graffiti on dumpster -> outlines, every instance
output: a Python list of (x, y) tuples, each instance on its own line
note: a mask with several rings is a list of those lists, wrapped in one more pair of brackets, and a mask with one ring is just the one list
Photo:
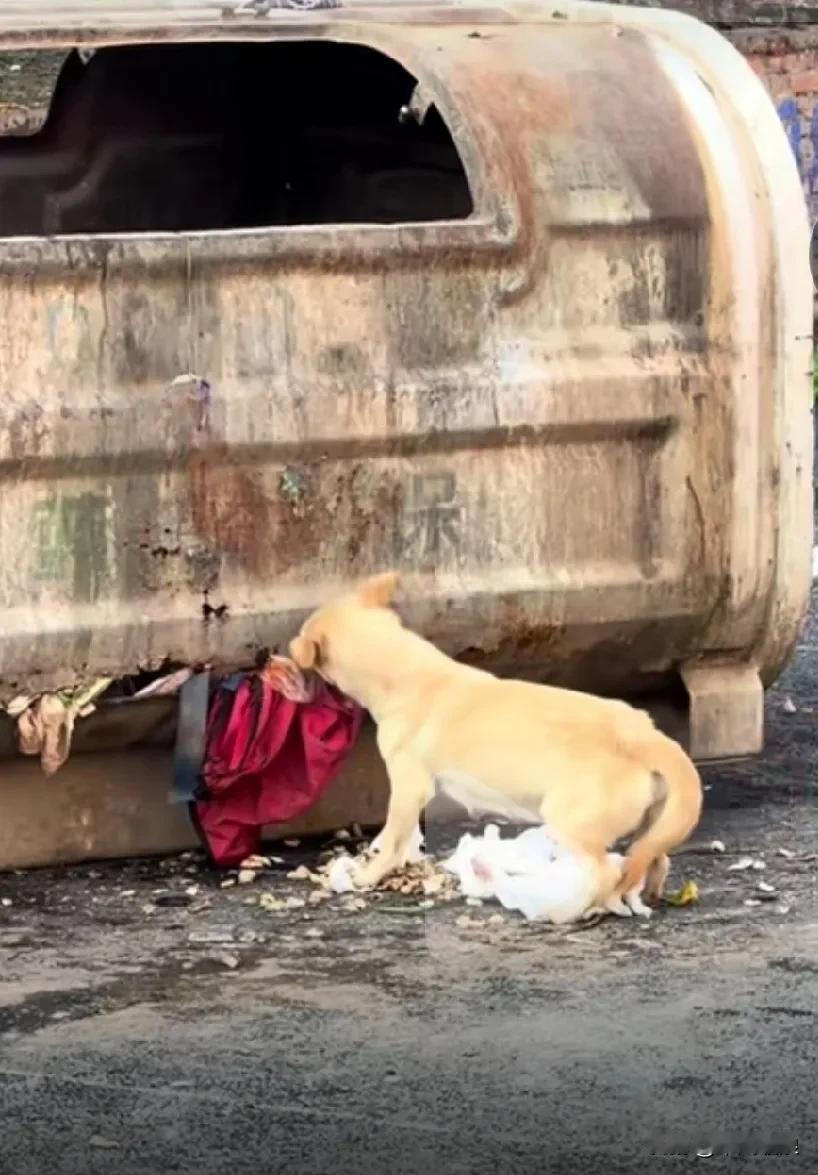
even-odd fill
[(40, 503), (34, 514), (34, 537), (37, 554), (37, 577), (41, 583), (61, 586), (71, 582), (73, 597), (76, 602), (94, 602), (101, 593), (107, 573), (107, 528), (108, 504), (106, 496), (83, 493), (75, 496), (63, 495), (52, 497)]
[(421, 567), (436, 564), (446, 556), (457, 556), (460, 546), (460, 525), (463, 511), (456, 501), (457, 483), (453, 472), (436, 473), (413, 476), (409, 510), (409, 526), (403, 542), (407, 555)]

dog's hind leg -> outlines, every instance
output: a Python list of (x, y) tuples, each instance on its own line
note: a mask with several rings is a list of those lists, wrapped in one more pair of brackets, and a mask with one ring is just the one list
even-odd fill
[(354, 879), (357, 887), (366, 889), (374, 887), (389, 873), (405, 865), (412, 852), (414, 838), (422, 813), (434, 790), (433, 781), (428, 772), (413, 758), (404, 754), (400, 754), (390, 759), (386, 764), (390, 782), (390, 796), (386, 823), (378, 838), (379, 852), (356, 873)]
[(661, 901), (670, 867), (670, 859), (665, 853), (654, 860), (647, 872), (643, 891), (645, 899), (649, 904), (657, 904)]
[(552, 797), (541, 805), (540, 814), (551, 836), (565, 854), (570, 854), (580, 865), (584, 881), (575, 894), (563, 903), (559, 918), (551, 918), (563, 922), (576, 921), (589, 914), (601, 910), (629, 917), (634, 911), (621, 900), (612, 901), (622, 870), (621, 860), (608, 852), (607, 845), (600, 842), (599, 832), (587, 823), (571, 798), (556, 801)]

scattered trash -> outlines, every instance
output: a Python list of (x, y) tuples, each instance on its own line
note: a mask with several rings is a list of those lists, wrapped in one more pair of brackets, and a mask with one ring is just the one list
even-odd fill
[(726, 846), (722, 840), (716, 839), (711, 842), (710, 846), (711, 850), (715, 853), (724, 853), (726, 850)]
[(784, 848), (779, 848), (776, 853), (783, 858), (789, 860), (794, 859), (798, 856), (794, 851)]
[(238, 955), (228, 952), (224, 952), (216, 955), (215, 958), (226, 967), (231, 970), (238, 969), (240, 961)]
[(316, 939), (324, 937), (324, 932), (317, 928), (309, 928), (305, 933), (305, 938)]
[(687, 880), (679, 890), (675, 892), (667, 893), (664, 898), (665, 903), (674, 907), (684, 907), (698, 902), (700, 897), (699, 887), (695, 881)]
[(235, 877), (228, 877), (223, 879), (220, 883), (220, 888), (225, 889), (230, 888), (235, 886), (237, 882)]
[(766, 867), (765, 863), (760, 859), (747, 856), (743, 856), (727, 867), (727, 871), (732, 872), (740, 872), (748, 870), (763, 871)]
[(258, 873), (252, 869), (244, 868), (239, 870), (237, 880), (239, 885), (249, 884), (255, 881)]
[(10, 907), (14, 904), (11, 898), (6, 897), (1, 899), (0, 898), (0, 903), (5, 909)]
[(310, 879), (311, 874), (309, 869), (305, 865), (301, 865), (287, 874), (287, 878), (291, 880), (306, 880)]
[(327, 875), (330, 889), (333, 893), (338, 894), (353, 892), (355, 887), (352, 877), (352, 873), (355, 865), (355, 859), (346, 855), (332, 859)]
[(301, 909), (307, 904), (305, 899), (290, 896), (284, 899), (284, 907), (287, 909)]
[(455, 919), (455, 926), (461, 929), (467, 929), (482, 925), (481, 920), (475, 919), (467, 915), (461, 915)]
[(765, 881), (758, 882), (758, 889), (763, 893), (768, 894), (772, 894), (776, 892), (774, 886), (769, 883)]
[(285, 907), (284, 901), (276, 897), (271, 893), (267, 892), (260, 895), (258, 901), (259, 907), (267, 912), (277, 912), (283, 910)]
[(281, 859), (258, 855), (251, 855), (240, 862), (239, 869), (245, 869), (259, 871), (270, 868), (273, 860), (281, 861)]
[(91, 1135), (88, 1140), (89, 1146), (98, 1149), (103, 1149), (110, 1150), (119, 1149), (120, 1144), (115, 1141), (107, 1139), (99, 1135)]
[(760, 899), (754, 898), (745, 899), (744, 904), (747, 907), (759, 907), (762, 903)]
[(783, 701), (781, 709), (784, 713), (791, 714), (797, 713), (797, 707), (790, 696), (786, 696)]

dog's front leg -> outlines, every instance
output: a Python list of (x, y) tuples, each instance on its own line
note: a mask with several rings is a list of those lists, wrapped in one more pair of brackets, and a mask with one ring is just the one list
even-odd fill
[(399, 754), (386, 762), (390, 785), (390, 796), (386, 823), (378, 838), (380, 851), (354, 875), (355, 887), (367, 889), (374, 887), (390, 872), (405, 865), (412, 850), (413, 838), (423, 811), (433, 792), (433, 781), (428, 772), (410, 756)]

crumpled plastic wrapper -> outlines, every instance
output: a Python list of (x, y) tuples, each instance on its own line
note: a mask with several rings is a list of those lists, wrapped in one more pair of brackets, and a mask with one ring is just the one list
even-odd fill
[[(503, 840), (497, 825), (489, 824), (481, 837), (465, 833), (452, 856), (441, 863), (443, 868), (457, 877), (461, 892), (468, 897), (484, 900), (497, 900), (505, 909), (520, 912), (527, 920), (542, 920), (558, 924), (574, 921), (591, 911), (594, 898), (594, 880), (580, 860), (560, 850), (544, 826), (531, 827), (514, 837)], [(648, 916), (651, 911), (636, 898), (628, 902), (610, 903), (609, 912), (626, 916), (633, 914)], [(620, 854), (608, 854), (620, 866), (624, 859)]]

